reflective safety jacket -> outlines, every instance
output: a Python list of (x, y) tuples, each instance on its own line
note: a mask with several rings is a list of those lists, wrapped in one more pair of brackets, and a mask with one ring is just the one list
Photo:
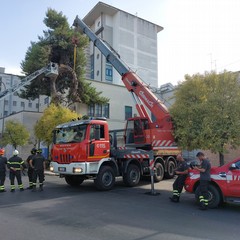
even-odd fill
[(0, 156), (0, 172), (5, 172), (6, 170), (7, 158), (2, 156)]
[(14, 156), (10, 158), (7, 162), (7, 166), (10, 170), (14, 171), (21, 170), (25, 168), (25, 166), (24, 162), (21, 157), (17, 156)]

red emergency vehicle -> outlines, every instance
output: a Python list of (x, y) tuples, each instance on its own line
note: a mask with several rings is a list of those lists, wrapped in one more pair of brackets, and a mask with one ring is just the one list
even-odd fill
[[(211, 167), (211, 182), (209, 188), (209, 207), (214, 208), (218, 207), (222, 203), (240, 203), (240, 158), (238, 158), (222, 166), (218, 167)], [(194, 170), (191, 170), (185, 182), (185, 187), (186, 191), (191, 193), (195, 193), (196, 199), (198, 202), (199, 190), (199, 180), (200, 174)]]

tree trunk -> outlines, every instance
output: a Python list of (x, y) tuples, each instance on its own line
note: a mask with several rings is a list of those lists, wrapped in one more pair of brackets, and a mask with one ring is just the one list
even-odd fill
[(220, 166), (224, 165), (224, 154), (220, 152), (219, 153), (219, 162)]

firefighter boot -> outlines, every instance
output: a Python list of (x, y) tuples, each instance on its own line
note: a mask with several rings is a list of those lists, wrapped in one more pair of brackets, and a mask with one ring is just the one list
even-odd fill
[(171, 197), (168, 198), (173, 202), (178, 203), (179, 201), (179, 196), (174, 195)]
[(29, 190), (33, 189), (33, 185), (31, 184), (28, 185), (30, 186), (26, 188)]
[(171, 197), (170, 198), (171, 201), (176, 203), (179, 202), (180, 194), (178, 191), (179, 190), (173, 190), (173, 196)]
[(43, 184), (40, 184), (39, 189), (39, 191), (43, 191)]
[(199, 209), (202, 210), (207, 210), (207, 205), (205, 204), (205, 200), (203, 196), (199, 196), (199, 202), (200, 204)]
[(36, 192), (36, 186), (33, 186), (32, 188), (32, 192)]

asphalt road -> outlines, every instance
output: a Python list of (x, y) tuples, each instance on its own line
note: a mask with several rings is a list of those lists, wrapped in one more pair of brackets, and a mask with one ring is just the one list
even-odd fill
[[(28, 190), (21, 192), (17, 191), (14, 193), (9, 192), (9, 180), (6, 181), (7, 193), (0, 193), (0, 229), (1, 239), (8, 240), (48, 240), (52, 239), (65, 240), (154, 240), (193, 240), (206, 239), (219, 240), (223, 239), (234, 240), (239, 239), (240, 207), (227, 205), (218, 209), (213, 209), (206, 211), (202, 211), (198, 209), (195, 203), (193, 194), (183, 193), (180, 203), (171, 203), (168, 198), (171, 196), (171, 188), (172, 180), (163, 181), (155, 185), (155, 189), (161, 195), (155, 196), (144, 194), (150, 191), (150, 184), (147, 182), (142, 182), (141, 186), (134, 188), (126, 188), (120, 180), (114, 190), (107, 192), (101, 192), (96, 190), (92, 181), (84, 182), (80, 188), (72, 188), (66, 185), (64, 180), (54, 176), (46, 176), (46, 180), (44, 192), (32, 192)], [(23, 177), (24, 183), (27, 183), (27, 178)]]

